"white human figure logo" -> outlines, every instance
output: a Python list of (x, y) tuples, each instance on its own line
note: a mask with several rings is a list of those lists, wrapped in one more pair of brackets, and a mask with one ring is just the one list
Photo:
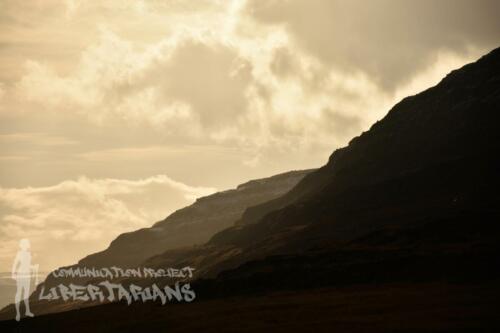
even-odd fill
[(30, 288), (32, 273), (34, 271), (37, 278), (38, 265), (32, 265), (31, 260), (30, 243), (28, 239), (21, 239), (19, 243), (20, 250), (17, 253), (12, 268), (12, 277), (15, 281), (16, 279), (17, 289), (15, 297), (16, 319), (18, 322), (20, 319), (20, 304), (22, 299), (24, 299), (25, 309), (25, 315), (32, 318), (34, 315), (30, 310), (29, 304)]

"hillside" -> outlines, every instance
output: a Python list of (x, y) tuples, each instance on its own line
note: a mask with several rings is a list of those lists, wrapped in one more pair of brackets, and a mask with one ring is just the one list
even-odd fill
[[(344, 327), (340, 321), (331, 322), (332, 310), (348, 308), (358, 326), (356, 331), (386, 331), (415, 332), (417, 327), (434, 331), (474, 331), (500, 325), (491, 310), (499, 292), (494, 288), (500, 280), (500, 193), (500, 130), (500, 48), (474, 62), (452, 72), (437, 85), (419, 94), (404, 99), (393, 107), (384, 118), (343, 148), (334, 152), (325, 166), (308, 174), (289, 191), (248, 209), (237, 218), (238, 223), (215, 234), (204, 244), (168, 250), (145, 260), (142, 265), (153, 267), (179, 267), (190, 265), (196, 268), (198, 280), (193, 284), (200, 301), (190, 305), (175, 305), (175, 312), (188, 313), (190, 308), (197, 314), (214, 313), (213, 317), (203, 316), (203, 324), (191, 323), (183, 327), (219, 331), (221, 314), (241, 303), (249, 305), (241, 308), (246, 318), (265, 318), (280, 331), (327, 322), (329, 327)], [(52, 317), (60, 321), (85, 322), (94, 318), (112, 320), (114, 330), (121, 329), (117, 321), (124, 312), (122, 305), (113, 304), (86, 310), (77, 315), (76, 311)], [(150, 328), (157, 328), (176, 321), (175, 317), (163, 318), (163, 311), (154, 305), (137, 305), (127, 315), (128, 325), (137, 325), (147, 322)], [(285, 322), (303, 302), (307, 303), (307, 313), (290, 328)], [(241, 314), (227, 318), (227, 329), (241, 324)], [(49, 325), (50, 317), (40, 317), (28, 322)], [(324, 293), (332, 297), (326, 305), (323, 297), (311, 298), (309, 294)], [(391, 315), (393, 320), (376, 321), (379, 315)], [(312, 312), (316, 306), (327, 307), (330, 311)], [(164, 282), (161, 278), (137, 283)], [(344, 301), (340, 300), (344, 291), (350, 296)], [(256, 294), (260, 306), (252, 306)], [(346, 313), (338, 320), (348, 320)], [(122, 253), (132, 253), (125, 247)], [(415, 296), (415, 289), (423, 293)], [(369, 330), (378, 323), (382, 326)]]
[(140, 264), (146, 259), (165, 250), (198, 244), (202, 244), (209, 240), (211, 236), (220, 231), (231, 226), (239, 219), (247, 208), (273, 199), (282, 195), (295, 186), (310, 170), (293, 171), (258, 180), (253, 180), (240, 185), (235, 189), (225, 191), (197, 199), (195, 203), (187, 207), (180, 209), (161, 221), (156, 223), (151, 227), (119, 235), (106, 250), (86, 257), (79, 261), (79, 265), (90, 267), (99, 267), (112, 265), (122, 267), (134, 267)]
[[(381, 260), (391, 252), (379, 250), (389, 248), (404, 252), (406, 260), (413, 260), (421, 252), (431, 255), (449, 253), (453, 247), (457, 256), (452, 260), (460, 262), (460, 255), (471, 256), (467, 262), (485, 264), (498, 253), (499, 228), (496, 222), (500, 216), (499, 176), (500, 144), (498, 127), (500, 116), (500, 49), (496, 49), (476, 62), (452, 72), (437, 85), (417, 95), (406, 98), (392, 108), (385, 118), (373, 125), (370, 130), (351, 141), (348, 146), (334, 152), (325, 166), (308, 175), (293, 189), (282, 197), (247, 210), (239, 224), (217, 234), (204, 246), (181, 251), (170, 251), (150, 259), (146, 264), (157, 265), (193, 264), (204, 277), (214, 277), (220, 272), (237, 267), (247, 262), (262, 260), (263, 269), (279, 276), (276, 262), (266, 263), (265, 257), (287, 255), (287, 267), (324, 266), (325, 262), (316, 258), (332, 258), (347, 250), (353, 256), (352, 248), (364, 248), (370, 260)], [(238, 269), (238, 274), (247, 276), (260, 265), (255, 264), (250, 272), (248, 265)], [(446, 268), (435, 261), (431, 266)], [(306, 259), (289, 259), (306, 255)], [(414, 251), (408, 256), (407, 250)], [(401, 254), (395, 253), (397, 260)]]

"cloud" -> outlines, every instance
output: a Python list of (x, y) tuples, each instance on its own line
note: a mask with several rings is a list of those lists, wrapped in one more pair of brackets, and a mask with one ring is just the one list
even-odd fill
[[(87, 118), (92, 126), (122, 122), (125, 127), (140, 128), (144, 131), (153, 130), (175, 142), (227, 145), (253, 153), (242, 161), (242, 165), (255, 167), (271, 159), (288, 154), (307, 153), (311, 157), (313, 149), (327, 154), (333, 149), (347, 143), (350, 139), (382, 116), (395, 101), (403, 85), (391, 93), (384, 91), (370, 72), (359, 70), (350, 73), (348, 68), (335, 67), (302, 50), (296, 43), (296, 35), (285, 29), (271, 29), (246, 17), (239, 17), (236, 10), (236, 16), (240, 19), (233, 29), (213, 30), (200, 29), (183, 30), (141, 46), (102, 26), (97, 42), (85, 48), (73, 70), (66, 75), (62, 75), (49, 65), (33, 61), (26, 62), (26, 71), (15, 87), (19, 99), (38, 105), (45, 113), (74, 113)], [(435, 54), (435, 61), (443, 61), (445, 52)], [(416, 75), (409, 75), (408, 84), (412, 83)], [(442, 66), (444, 73), (453, 67)]]
[(366, 1), (315, 0), (307, 1), (285, 0), (249, 0), (245, 9), (246, 14), (265, 24), (283, 25), (299, 46), (326, 64), (333, 66), (338, 70), (352, 73), (358, 71), (362, 71), (371, 77), (386, 90), (393, 90), (434, 61), (437, 52), (451, 50), (465, 55), (470, 47), (489, 49), (496, 47), (500, 36), (500, 20), (495, 18), (500, 10), (500, 2), (493, 0), (481, 0), (472, 2), (465, 0), (424, 1), (394, 0)]
[(150, 161), (155, 158), (160, 160), (165, 156), (170, 156), (174, 158), (187, 154), (191, 155), (211, 153), (222, 155), (237, 154), (245, 153), (231, 148), (226, 148), (219, 146), (214, 146), (202, 145), (198, 146), (178, 145), (174, 147), (157, 146), (135, 147), (112, 149), (108, 149), (86, 152), (79, 154), (78, 157), (83, 160), (97, 162), (105, 162), (109, 163), (115, 161), (121, 162), (130, 160), (131, 155), (132, 156), (137, 159)]
[(165, 99), (179, 101), (189, 105), (201, 122), (202, 126), (210, 128), (220, 128), (232, 123), (247, 111), (247, 100), (245, 94), (252, 80), (252, 70), (250, 62), (240, 56), (238, 49), (218, 42), (187, 39), (177, 45), (170, 58), (164, 63), (149, 69), (148, 78), (152, 84), (156, 85)]
[(0, 188), (0, 240), (2, 247), (0, 254), (0, 271), (8, 270), (17, 247), (16, 242), (22, 238), (30, 238), (34, 251), (38, 256), (35, 260), (46, 270), (62, 265), (69, 264), (88, 254), (105, 248), (118, 234), (151, 225), (175, 210), (191, 203), (198, 197), (207, 195), (216, 191), (210, 188), (192, 187), (173, 180), (163, 174), (153, 177), (137, 180), (111, 179), (89, 179), (83, 176), (77, 180), (68, 180), (52, 186), (17, 188)]
[[(293, 55), (293, 49), (284, 41), (277, 44), (273, 35), (258, 44), (267, 49), (263, 55), (254, 53), (248, 43), (236, 40), (230, 42), (218, 40), (212, 36), (202, 37), (186, 34), (164, 39), (141, 50), (134, 49), (131, 43), (122, 39), (111, 31), (103, 29), (99, 43), (85, 50), (75, 71), (69, 76), (58, 75), (48, 66), (35, 62), (28, 62), (25, 74), (17, 85), (17, 92), (21, 97), (38, 104), (47, 110), (68, 109), (86, 116), (96, 124), (124, 120), (135, 125), (142, 124), (187, 140), (197, 139), (212, 144), (229, 143), (241, 148), (254, 149), (258, 155), (271, 146), (276, 146), (280, 149), (294, 148), (305, 148), (316, 140), (344, 143), (348, 135), (331, 132), (339, 125), (335, 124), (330, 128), (324, 128), (323, 109), (337, 108), (336, 114), (346, 113), (339, 105), (346, 105), (359, 96), (354, 96), (349, 83), (354, 80), (336, 76), (306, 55)], [(356, 125), (347, 133), (352, 133), (361, 127)], [(359, 84), (354, 88), (359, 90), (365, 86)]]
[(35, 145), (48, 146), (60, 146), (77, 144), (77, 142), (68, 138), (60, 136), (55, 136), (50, 134), (37, 132), (30, 132), (28, 133), (18, 133), (0, 134), (0, 145), (14, 144), (19, 143), (26, 143)]
[[(385, 0), (375, 1), (299, 0), (197, 1), (64, 1), (50, 0), (33, 3), (5, 0), (0, 6), (0, 177), (0, 239), (0, 268), (9, 264), (19, 238), (29, 236), (43, 266), (50, 267), (72, 262), (88, 253), (102, 249), (119, 233), (149, 225), (175, 209), (192, 202), (193, 198), (211, 192), (208, 188), (187, 186), (163, 176), (148, 176), (166, 173), (185, 183), (228, 188), (244, 181), (292, 169), (322, 166), (333, 150), (345, 144), (380, 118), (399, 100), (435, 84), (451, 70), (473, 60), (497, 45), (500, 35), (499, 2), (454, 0), (430, 1)], [(94, 177), (72, 180), (82, 174)]]
[[(222, 187), (232, 186), (250, 176), (321, 165), (333, 150), (343, 145), (384, 115), (399, 99), (435, 84), (445, 74), (486, 52), (498, 39), (498, 22), (494, 3), (483, 0), (476, 2), (415, 2), (383, 0), (378, 2), (298, 1), (135, 1), (55, 1), (29, 7), (9, 0), (0, 20), (1, 35), (0, 80), (5, 82), (0, 107), (0, 131), (5, 134), (42, 132), (49, 136), (65, 138), (78, 144), (29, 148), (26, 143), (9, 141), (3, 145), (4, 175), (0, 183), (15, 186), (16, 182), (47, 184), (86, 174), (98, 178), (113, 177), (132, 178), (167, 172), (179, 179)], [(178, 146), (204, 146), (199, 154), (189, 150), (181, 156), (170, 153)], [(201, 177), (195, 170), (202, 164), (215, 171)], [(116, 168), (120, 164), (109, 156), (128, 162), (128, 168)], [(223, 146), (224, 153), (209, 149), (215, 145)], [(144, 159), (131, 161), (136, 152)], [(220, 167), (225, 169), (225, 176), (217, 175)], [(233, 178), (225, 177), (229, 168)]]

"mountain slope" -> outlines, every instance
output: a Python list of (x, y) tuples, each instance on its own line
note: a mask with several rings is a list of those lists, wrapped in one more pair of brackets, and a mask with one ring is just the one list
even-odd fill
[(311, 170), (293, 171), (262, 179), (254, 180), (240, 185), (235, 189), (216, 193), (199, 199), (193, 204), (175, 212), (163, 220), (155, 224), (150, 228), (145, 228), (118, 236), (106, 250), (89, 256), (79, 261), (80, 265), (90, 267), (114, 266), (125, 267), (133, 267), (138, 265), (147, 258), (169, 249), (204, 243), (214, 234), (219, 231), (231, 226), (239, 219), (246, 208), (275, 198), (285, 193), (295, 186)]
[[(417, 290), (424, 284), (458, 284), (470, 295), (470, 285), (497, 285), (500, 278), (500, 193), (500, 131), (500, 48), (477, 61), (451, 73), (436, 86), (400, 102), (389, 111), (388, 115), (369, 130), (351, 141), (348, 146), (334, 152), (325, 166), (307, 175), (293, 189), (282, 196), (248, 210), (235, 225), (216, 234), (205, 244), (187, 248), (169, 250), (146, 260), (143, 265), (151, 267), (178, 267), (190, 265), (196, 268), (198, 280), (193, 287), (201, 299), (259, 291), (267, 292), (286, 289), (301, 299), (308, 297), (298, 290), (342, 286), (361, 285), (382, 292), (395, 284), (404, 286), (404, 290)], [(478, 304), (484, 307), (489, 305), (474, 301), (466, 309)], [(450, 310), (455, 302), (449, 302), (443, 312)], [(454, 292), (453, 296), (462, 301), (463, 296)], [(140, 315), (133, 320), (145, 320)]]
[[(72, 267), (106, 267), (137, 268), (145, 259), (170, 249), (204, 243), (215, 233), (234, 224), (242, 215), (246, 208), (275, 198), (285, 193), (295, 186), (300, 180), (313, 170), (302, 170), (300, 171), (292, 171), (261, 179), (253, 180), (240, 185), (235, 189), (220, 192), (198, 199), (194, 204), (176, 211), (163, 220), (155, 224), (150, 228), (146, 228), (120, 235), (114, 240), (106, 250), (85, 257)], [(39, 313), (48, 313), (66, 310), (79, 305), (57, 302), (37, 302), (36, 297), (42, 285), (47, 289), (62, 282), (67, 283), (86, 284), (90, 278), (77, 278), (55, 279), (49, 274), (46, 280), (32, 295), (32, 307)], [(13, 306), (9, 305), (0, 312), (0, 318), (13, 317)]]
[[(183, 251), (167, 252), (148, 261), (147, 265), (193, 264), (205, 277), (212, 277), (225, 270), (231, 269), (250, 261), (263, 260), (269, 256), (282, 255), (301, 256), (308, 253), (325, 252), (327, 258), (337, 251), (371, 235), (416, 233), (414, 244), (400, 244), (399, 248), (410, 246), (414, 250), (433, 239), (433, 228), (459, 232), (458, 238), (467, 240), (457, 245), (464, 254), (477, 242), (483, 251), (476, 257), (497, 252), (496, 240), (500, 240), (495, 220), (499, 220), (500, 150), (500, 49), (496, 49), (476, 62), (452, 72), (437, 85), (417, 95), (406, 98), (392, 108), (386, 117), (372, 126), (370, 130), (350, 142), (348, 146), (334, 152), (325, 166), (308, 175), (293, 189), (282, 197), (247, 210), (238, 225), (216, 234), (205, 246)], [(430, 246), (437, 251), (444, 251), (437, 238)], [(468, 219), (473, 215), (482, 222), (473, 224)], [(455, 240), (442, 239), (450, 246)]]

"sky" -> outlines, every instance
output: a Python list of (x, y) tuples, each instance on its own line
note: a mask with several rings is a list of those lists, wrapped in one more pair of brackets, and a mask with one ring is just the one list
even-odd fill
[(326, 162), (330, 154), (382, 118), (397, 101), (434, 85), (450, 71), (480, 57), (500, 44), (500, 2), (483, 0), (448, 0), (434, 1), (380, 0), (374, 1), (348, 0), (232, 0), (149, 0), (83, 1), (73, 0), (0, 0), (0, 271), (9, 271), (20, 238), (30, 238), (35, 259), (44, 271), (72, 263), (90, 253), (103, 249), (120, 233), (146, 227), (200, 197), (250, 180), (294, 169), (318, 167)]

